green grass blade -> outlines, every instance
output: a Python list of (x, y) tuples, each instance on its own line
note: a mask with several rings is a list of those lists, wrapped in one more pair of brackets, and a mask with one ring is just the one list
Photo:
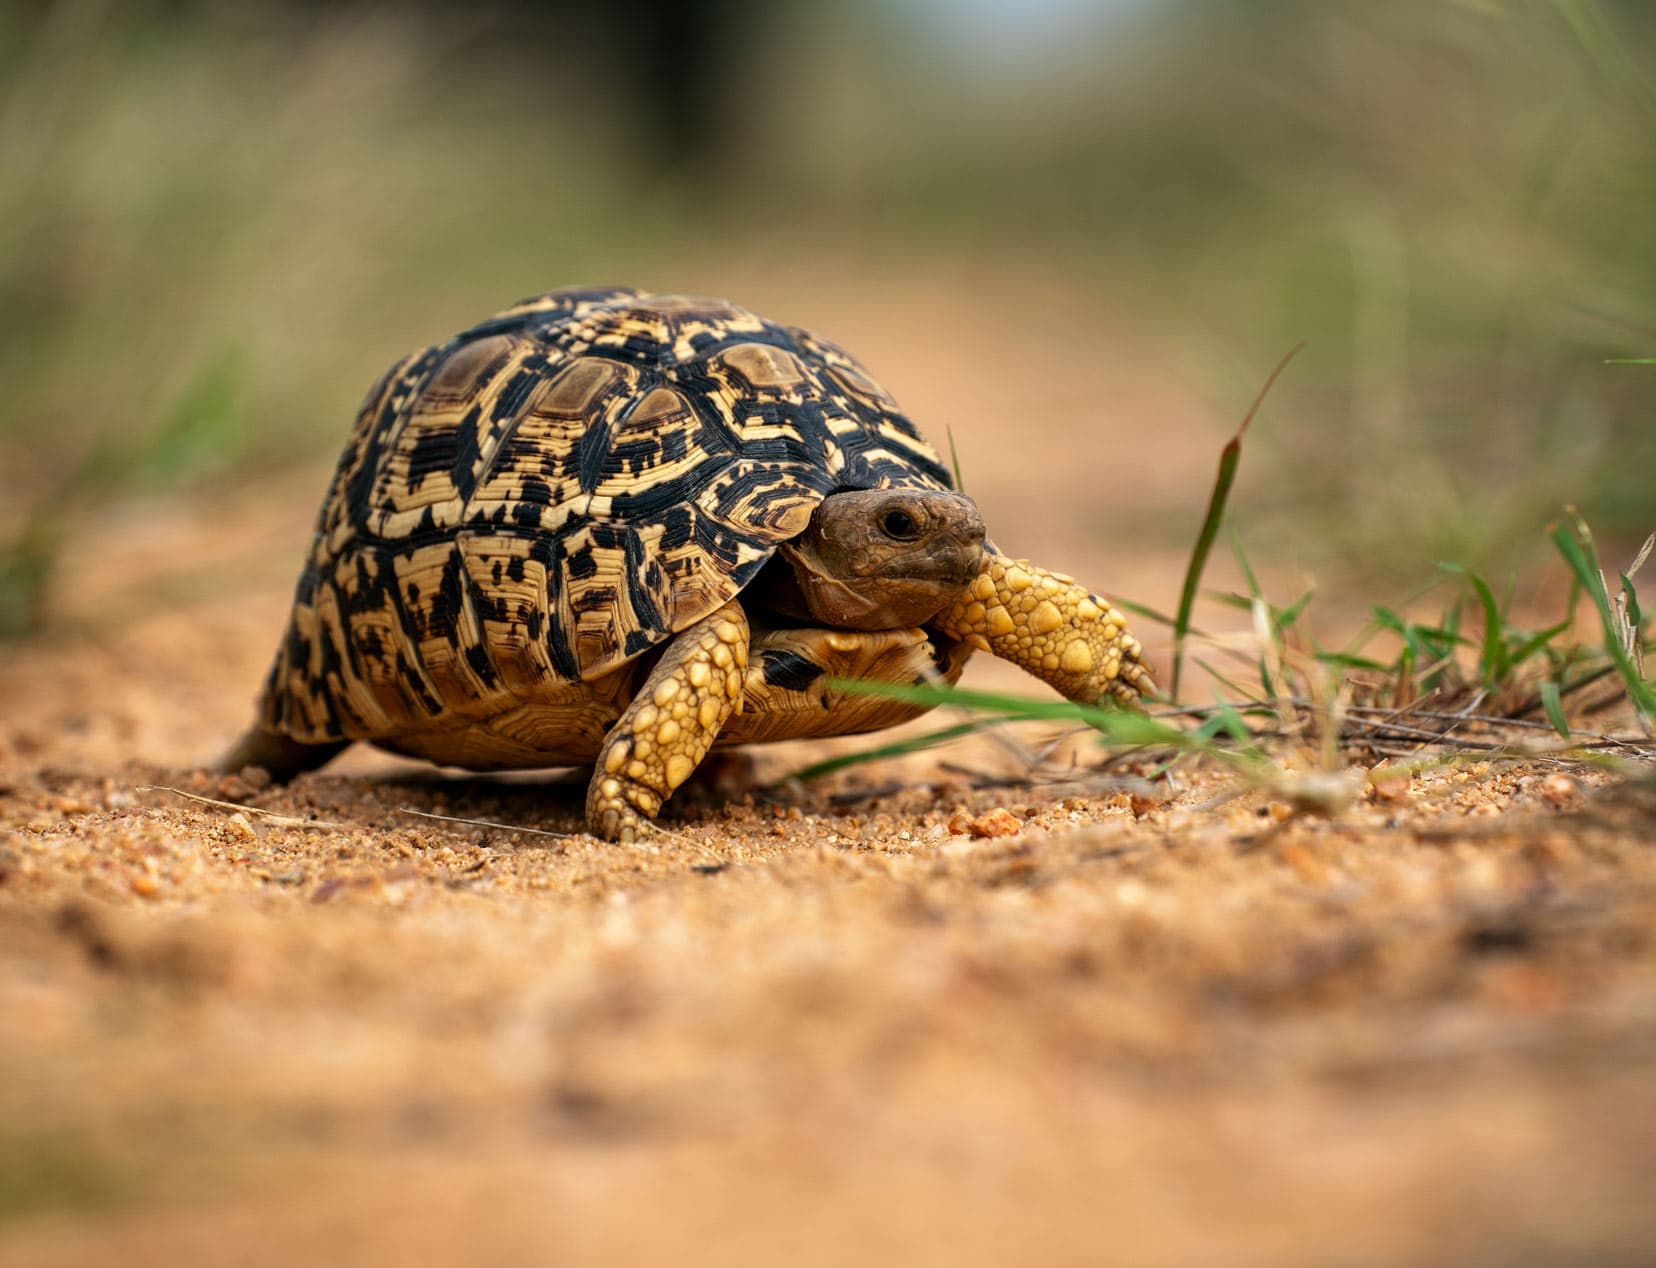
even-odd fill
[(1228, 704), (1223, 705), (1192, 732), (1192, 738), (1203, 742), (1224, 736), (1241, 746), (1251, 748), (1254, 743), (1254, 737), (1240, 713)]
[(1290, 629), (1306, 609), (1315, 592), (1313, 588), (1307, 591), (1298, 599), (1286, 608), (1279, 610), (1273, 610), (1273, 618), (1279, 630), (1285, 632)]
[(1209, 662), (1200, 658), (1196, 658), (1196, 664), (1207, 673), (1221, 686), (1230, 691), (1238, 698), (1254, 704), (1263, 705), (1265, 699), (1235, 681)]
[[(1112, 595), (1110, 601), (1113, 606), (1125, 612), (1165, 626), (1175, 626), (1175, 618), (1144, 605), (1126, 600)], [(1193, 629), (1189, 632), (1200, 635), (1200, 632)]]
[(1407, 630), (1406, 622), (1399, 615), (1387, 608), (1380, 606), (1374, 606), (1371, 610), (1371, 617), (1376, 626), (1383, 630), (1388, 630), (1402, 636), (1406, 636)]
[(1262, 598), (1262, 590), (1240, 539), (1233, 527), (1230, 536), (1233, 555), (1243, 576), (1250, 602)]
[(1462, 637), (1460, 633), (1462, 605), (1458, 599), (1450, 608), (1445, 611), (1443, 618), (1440, 622), (1439, 627), (1443, 634), (1454, 643), (1470, 646), (1470, 641)]
[(811, 781), (853, 766), (899, 756), (933, 747), (981, 730), (990, 725), (997, 724), (1004, 719), (988, 719), (963, 722), (902, 740), (819, 761), (794, 772), (789, 778), (804, 781)]
[(1169, 698), (1178, 699), (1185, 645), (1196, 595), (1212, 544), (1217, 535), (1230, 489), (1233, 485), (1241, 451), (1241, 429), (1221, 451), (1218, 471), (1198, 538), (1187, 564), (1174, 626), (1173, 662)]
[(1271, 671), (1268, 658), (1262, 653), (1256, 663), (1256, 671), (1260, 679), (1262, 689), (1267, 699), (1276, 700), (1282, 695), (1288, 694), (1286, 683), (1280, 691)]
[(1174, 629), (1170, 698), (1177, 700), (1185, 645), (1195, 599), (1212, 545), (1217, 536), (1240, 459), (1242, 440), (1252, 420), (1277, 379), (1292, 359), (1304, 347), (1303, 342), (1289, 351), (1270, 374), (1230, 440), (1221, 451), (1218, 469), (1205, 516), (1185, 572)]
[(1505, 681), (1510, 668), (1507, 659), (1507, 644), (1502, 635), (1504, 621), (1492, 589), (1483, 578), (1462, 565), (1451, 563), (1440, 563), (1440, 568), (1465, 578), (1474, 590), (1482, 609), (1484, 623), (1479, 666), (1479, 677), (1486, 686), (1495, 686)]
[(1359, 656), (1348, 652), (1326, 651), (1315, 652), (1315, 659), (1320, 662), (1337, 668), (1352, 669), (1381, 673), (1388, 673), (1394, 668), (1368, 657)]
[(1072, 702), (1039, 700), (988, 692), (922, 684), (900, 684), (831, 678), (829, 687), (853, 694), (873, 695), (926, 706), (950, 705), (981, 713), (1000, 714), (1014, 720), (1086, 724), (1101, 732), (1109, 742), (1127, 745), (1185, 742), (1187, 733), (1137, 712), (1121, 708), (1083, 705)]
[(1547, 679), (1540, 683), (1538, 693), (1546, 716), (1549, 722), (1564, 739), (1570, 739), (1570, 730), (1562, 706), (1559, 687), (1555, 681)]
[(1036, 720), (1074, 722), (1082, 719), (1082, 712), (1086, 707), (1068, 701), (1031, 699), (1000, 693), (930, 684), (905, 684), (855, 679), (829, 678), (826, 684), (830, 689), (858, 695), (872, 695), (904, 702), (929, 706), (950, 705), (983, 712), (1019, 715)]
[[(1259, 747), (1237, 708), (1225, 702), (1199, 733), (1183, 730), (1135, 710), (1036, 700), (1002, 694), (936, 686), (831, 680), (831, 686), (853, 693), (874, 695), (922, 704), (958, 706), (981, 713), (1000, 714), (1008, 720), (1037, 720), (1087, 724), (1100, 732), (1103, 743), (1128, 749), (1153, 746), (1209, 756), (1253, 775), (1271, 765), (1270, 759)], [(1214, 743), (1212, 736), (1223, 731), (1235, 747)]]
[(1541, 649), (1548, 647), (1555, 638), (1567, 631), (1572, 622), (1567, 620), (1529, 636), (1508, 651), (1509, 663), (1516, 666), (1524, 664)]

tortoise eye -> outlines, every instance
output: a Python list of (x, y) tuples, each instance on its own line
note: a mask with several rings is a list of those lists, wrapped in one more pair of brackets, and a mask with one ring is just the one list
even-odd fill
[(912, 516), (906, 510), (894, 509), (885, 513), (881, 520), (881, 527), (888, 536), (898, 540), (915, 540), (919, 535), (919, 527)]

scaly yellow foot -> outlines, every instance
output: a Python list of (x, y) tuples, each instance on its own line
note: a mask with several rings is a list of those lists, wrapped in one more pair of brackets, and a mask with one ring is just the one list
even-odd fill
[(1090, 704), (1112, 696), (1124, 702), (1155, 689), (1138, 640), (1127, 631), (1125, 618), (1106, 601), (1068, 577), (989, 550), (984, 553), (982, 571), (958, 602), (932, 622), (937, 629), (1015, 664), (1052, 685), (1069, 699)]
[(645, 823), (655, 818), (666, 798), (690, 776), (705, 755), (728, 717), (740, 708), (750, 635), (746, 617), (738, 602), (730, 602), (680, 633), (669, 643), (654, 669), (606, 738), (589, 789), (586, 814), (589, 831), (606, 840), (633, 841)]

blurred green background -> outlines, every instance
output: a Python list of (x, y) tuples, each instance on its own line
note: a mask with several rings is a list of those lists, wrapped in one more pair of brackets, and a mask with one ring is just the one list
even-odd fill
[[(1268, 369), (1295, 342), (1308, 341), (1250, 442), (1247, 506), (1264, 539), (1410, 576), (1444, 557), (1510, 564), (1563, 502), (1577, 503), (1605, 536), (1631, 539), (1656, 526), (1656, 367), (1605, 363), (1656, 355), (1656, 6), (1639, 0), (922, 0), (791, 6), (732, 0), (611, 5), (35, 0), (0, 7), (0, 632), (42, 629), (56, 567), (133, 500), (237, 498), (275, 471), (331, 458), (363, 391), (388, 361), (535, 291), (585, 281), (729, 294), (784, 320), (808, 321), (830, 285), (838, 312), (903, 312), (911, 291), (947, 280), (983, 330), (968, 353), (914, 329), (915, 350), (955, 375), (1014, 382), (1028, 367), (996, 351), (998, 322), (1056, 345), (1080, 375), (1095, 357), (1142, 367), (1213, 407), (1191, 456), (1156, 451), (1157, 417), (1117, 417), (1108, 398), (1064, 425), (1143, 438), (1137, 462), (1189, 464), (1188, 492), (1138, 516), (1146, 540), (1189, 540), (1215, 453)], [(948, 418), (918, 419), (939, 444)], [(981, 439), (966, 468), (994, 463)]]

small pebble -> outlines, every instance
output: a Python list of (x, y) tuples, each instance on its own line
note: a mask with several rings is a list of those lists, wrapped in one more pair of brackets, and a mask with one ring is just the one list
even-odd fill
[(984, 838), (1007, 837), (1018, 834), (1022, 829), (1022, 823), (1004, 808), (998, 808), (971, 819), (966, 825), (966, 829), (971, 836)]
[(1541, 785), (1541, 794), (1544, 800), (1557, 808), (1573, 803), (1579, 795), (1580, 789), (1575, 780), (1564, 774), (1555, 772), (1546, 776)]

